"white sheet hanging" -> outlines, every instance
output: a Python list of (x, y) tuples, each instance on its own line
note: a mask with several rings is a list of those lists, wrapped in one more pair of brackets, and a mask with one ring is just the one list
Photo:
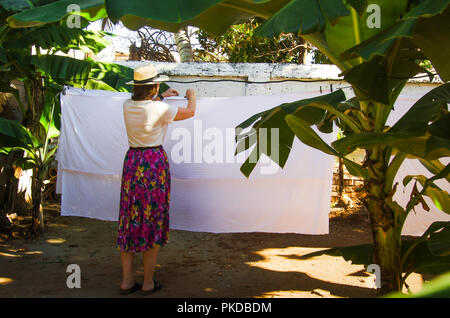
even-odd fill
[[(164, 147), (168, 154), (172, 180), (170, 212), (170, 226), (174, 229), (215, 232), (286, 232), (310, 234), (328, 234), (328, 215), (330, 204), (333, 158), (306, 146), (295, 139), (291, 155), (284, 169), (280, 169), (267, 158), (258, 162), (250, 178), (246, 179), (239, 169), (246, 156), (241, 156), (240, 162), (234, 155), (234, 127), (250, 116), (278, 104), (310, 97), (310, 94), (294, 94), (290, 95), (222, 98), (198, 98), (196, 117), (187, 120), (175, 122), (169, 126)], [(62, 114), (62, 125), (58, 155), (59, 169), (58, 187), (62, 194), (62, 215), (84, 216), (107, 220), (117, 220), (120, 195), (120, 181), (123, 159), (128, 146), (122, 111), (123, 101), (131, 95), (124, 93), (111, 93), (91, 90), (87, 91), (70, 88), (67, 94), (61, 96)], [(179, 161), (186, 153), (179, 150), (184, 141), (192, 143), (183, 149), (189, 151), (188, 163)], [(167, 101), (183, 107), (187, 101), (175, 97)], [(208, 150), (219, 143), (223, 147), (216, 147), (217, 152)], [(332, 136), (324, 135), (325, 140), (331, 141)], [(278, 173), (266, 174), (275, 168)]]
[[(292, 151), (284, 169), (272, 174), (266, 174), (276, 166), (268, 160), (258, 162), (250, 178), (246, 179), (239, 170), (241, 163), (234, 156), (234, 144), (226, 141), (234, 141), (234, 126), (256, 113), (282, 103), (312, 97), (317, 94), (302, 93), (294, 94), (216, 98), (198, 98), (196, 117), (183, 121), (174, 122), (169, 127), (164, 147), (169, 157), (172, 180), (170, 212), (170, 226), (174, 229), (213, 232), (250, 232), (254, 231), (311, 234), (327, 234), (331, 192), (333, 158), (307, 146), (295, 139)], [(121, 170), (124, 156), (128, 147), (122, 112), (122, 103), (131, 94), (93, 90), (70, 89), (66, 95), (61, 95), (62, 117), (58, 156), (58, 192), (62, 193), (62, 215), (84, 216), (106, 220), (118, 220)], [(426, 212), (417, 207), (408, 217), (403, 230), (404, 235), (421, 235), (434, 220), (450, 220), (450, 216), (436, 209), (431, 203), (432, 211)], [(413, 94), (401, 95), (389, 123), (394, 123), (409, 107), (430, 88), (426, 87)], [(417, 160), (408, 160), (408, 164), (403, 167), (396, 179), (400, 181), (408, 174), (426, 174)], [(401, 181), (395, 198), (404, 206), (408, 200), (410, 192), (404, 191)], [(223, 141), (222, 153), (210, 152), (213, 139), (217, 142)], [(187, 154), (179, 150), (183, 140), (191, 142)], [(186, 100), (178, 98), (165, 101), (184, 107)], [(328, 143), (334, 139), (332, 135), (321, 135)], [(184, 154), (190, 163), (180, 161)], [(214, 159), (219, 162), (207, 162)]]

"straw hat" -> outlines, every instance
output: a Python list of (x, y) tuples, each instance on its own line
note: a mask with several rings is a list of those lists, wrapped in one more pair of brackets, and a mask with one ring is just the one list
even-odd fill
[(146, 65), (139, 66), (134, 69), (134, 77), (133, 81), (128, 82), (127, 84), (134, 85), (141, 85), (158, 84), (162, 82), (170, 80), (169, 79), (169, 77), (165, 75), (159, 75), (156, 69), (153, 65), (149, 64), (144, 64)]

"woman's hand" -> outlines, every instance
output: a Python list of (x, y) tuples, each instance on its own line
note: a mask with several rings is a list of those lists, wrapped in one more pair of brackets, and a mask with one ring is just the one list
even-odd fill
[(174, 90), (176, 89), (170, 88), (165, 91), (165, 92), (161, 94), (163, 97), (164, 98), (173, 96), (177, 96), (179, 95), (178, 91)]
[(188, 100), (195, 99), (196, 95), (195, 90), (193, 89), (187, 89), (186, 92), (186, 96), (185, 96)]

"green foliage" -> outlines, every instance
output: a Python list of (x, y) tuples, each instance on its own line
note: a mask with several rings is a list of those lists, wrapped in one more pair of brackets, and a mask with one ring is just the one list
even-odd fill
[[(266, 111), (256, 114), (245, 121), (239, 124), (236, 128), (237, 153), (248, 149), (256, 143), (256, 147), (253, 151), (259, 161), (260, 153), (264, 153), (274, 160), (282, 169), (285, 165), (291, 149), (294, 137), (294, 132), (288, 127), (288, 123), (283, 118), (289, 114), (302, 114), (308, 125), (319, 124), (324, 116), (325, 111), (316, 105), (323, 103), (332, 107), (336, 107), (339, 103), (345, 99), (344, 93), (340, 90), (333, 93), (318, 97), (280, 105)], [(260, 141), (259, 134), (254, 138), (253, 134), (258, 134), (261, 128), (265, 128), (269, 133), (272, 128), (279, 128), (279, 154), (273, 152), (270, 135)], [(247, 160), (241, 167), (241, 171), (248, 177), (257, 163)], [(261, 147), (261, 141), (267, 144), (267, 148)], [(250, 133), (242, 130), (251, 127)], [(254, 143), (249, 143), (250, 139)]]
[[(45, 178), (46, 173), (49, 166), (54, 157), (57, 147), (50, 150), (46, 149), (46, 145), (39, 142), (28, 129), (23, 126), (17, 121), (0, 118), (0, 138), (2, 147), (6, 146), (8, 149), (7, 153), (17, 150), (22, 150), (26, 152), (26, 156), (15, 162), (25, 170), (32, 169), (37, 173), (32, 176), (42, 182)], [(47, 133), (46, 140), (49, 138)]]
[(31, 8), (35, 5), (39, 5), (39, 4), (44, 1), (34, 0), (0, 0), (0, 7), (5, 11), (12, 11), (10, 12), (19, 11)]
[(348, 16), (351, 13), (341, 0), (331, 0), (327, 1), (319, 0), (294, 0), (270, 17), (258, 32), (258, 34), (271, 38), (276, 36), (283, 32), (294, 33), (298, 32), (302, 34), (317, 33), (324, 31), (327, 23), (335, 24), (340, 17)]
[(42, 55), (38, 56), (36, 55), (31, 58), (32, 63), (36, 66), (37, 70), (41, 71), (45, 74), (49, 74), (56, 82), (73, 81), (82, 81), (88, 78), (92, 65), (93, 64), (89, 61), (74, 59), (69, 57), (56, 55)]
[(23, 29), (19, 37), (15, 40), (10, 41), (8, 44), (8, 49), (13, 50), (27, 48), (37, 43), (41, 49), (59, 51), (66, 53), (71, 49), (80, 50), (87, 52), (92, 52), (96, 54), (111, 43), (103, 37), (108, 33), (97, 31), (90, 31), (80, 28), (68, 28), (64, 22), (59, 24), (49, 24), (39, 28), (31, 28)]
[(47, 1), (40, 1), (39, 5), (37, 5), (27, 10), (13, 10), (16, 11), (22, 11), (8, 17), (8, 22), (11, 27), (18, 28), (24, 28), (40, 26), (50, 23), (58, 22), (64, 19), (68, 15), (67, 8), (71, 5), (78, 5), (82, 11), (80, 15), (87, 20), (92, 21), (106, 17), (106, 12), (104, 8), (104, 0), (51, 0)]
[(0, 118), (1, 128), (0, 132), (2, 136), (2, 146), (6, 145), (8, 147), (16, 146), (25, 147), (29, 145), (33, 147), (39, 146), (39, 141), (24, 127), (16, 120), (9, 120), (4, 118)]
[(448, 115), (448, 103), (450, 103), (450, 84), (446, 83), (432, 90), (415, 103), (394, 125), (383, 132), (367, 132), (356, 134), (349, 134), (345, 137), (338, 140), (333, 143), (333, 147), (338, 151), (347, 154), (353, 151), (357, 148), (371, 149), (380, 145), (389, 145), (412, 156), (427, 160), (433, 160), (448, 156), (449, 152), (445, 145), (449, 143), (449, 136), (445, 134), (447, 130), (445, 125)]
[[(401, 39), (408, 38), (409, 45), (419, 47), (432, 63), (440, 75), (442, 79), (446, 81), (450, 80), (450, 69), (446, 60), (446, 52), (450, 52), (450, 47), (446, 32), (441, 32), (450, 28), (450, 10), (448, 6), (450, 2), (447, 0), (426, 0), (421, 2), (410, 10), (394, 23), (371, 38), (348, 50), (343, 55), (344, 58), (352, 58), (360, 56), (367, 61), (375, 55), (388, 56), (393, 45)], [(383, 20), (385, 19), (385, 15), (383, 15)]]
[(313, 49), (312, 52), (312, 64), (332, 64), (332, 63), (321, 51), (317, 49)]
[(260, 18), (255, 18), (245, 23), (232, 26), (231, 28), (222, 35), (214, 37), (209, 35), (207, 32), (200, 30), (198, 34), (198, 39), (201, 49), (196, 49), (196, 54), (201, 56), (208, 61), (211, 52), (217, 57), (216, 60), (224, 59), (231, 63), (295, 63), (302, 64), (305, 52), (305, 42), (300, 36), (293, 34), (283, 34), (275, 38), (258, 38), (254, 37), (254, 32), (264, 21)]
[(289, 0), (268, 1), (264, 0), (197, 0), (193, 3), (188, 1), (170, 0), (152, 3), (148, 1), (128, 0), (126, 7), (121, 0), (77, 0), (62, 0), (53, 2), (47, 5), (24, 11), (13, 16), (8, 21), (11, 26), (16, 28), (55, 22), (61, 20), (67, 16), (66, 6), (70, 3), (80, 5), (83, 16), (91, 21), (104, 17), (106, 11), (109, 18), (114, 22), (121, 21), (128, 29), (137, 30), (144, 25), (159, 29), (175, 32), (188, 25), (194, 25), (206, 30), (211, 34), (216, 35), (224, 33), (230, 25), (243, 22), (255, 16), (255, 12), (262, 10), (267, 17), (289, 2)]
[[(103, 63), (96, 63), (91, 60), (81, 60), (54, 54), (59, 51), (66, 53), (72, 48), (97, 53), (109, 43), (103, 38), (106, 33), (88, 31), (82, 28), (68, 28), (65, 20), (59, 21), (67, 15), (56, 12), (61, 8), (65, 10), (68, 4), (78, 3), (89, 11), (82, 13), (81, 26), (85, 27), (89, 23), (87, 19), (104, 15), (104, 9), (93, 7), (91, 1), (49, 1), (0, 1), (0, 92), (8, 92), (14, 94), (21, 107), (24, 119), (22, 124), (18, 122), (0, 118), (0, 153), (7, 154), (19, 150), (25, 152), (25, 156), (14, 163), (24, 169), (33, 169), (32, 195), (33, 203), (33, 231), (39, 231), (36, 220), (40, 219), (40, 227), (43, 227), (42, 218), (39, 217), (42, 194), (42, 182), (46, 179), (48, 168), (54, 157), (57, 147), (48, 146), (53, 139), (59, 135), (61, 113), (59, 95), (64, 85), (86, 86), (95, 81), (99, 88), (114, 90), (126, 90), (124, 77), (130, 81), (132, 69)], [(19, 15), (31, 11), (34, 18), (47, 17), (45, 21), (21, 24), (19, 29), (10, 28), (16, 24), (10, 19), (13, 14)], [(14, 80), (19, 80), (24, 84), (27, 107), (21, 103), (18, 91), (9, 85)], [(33, 48), (35, 55), (31, 54)], [(51, 9), (60, 8), (56, 11)]]

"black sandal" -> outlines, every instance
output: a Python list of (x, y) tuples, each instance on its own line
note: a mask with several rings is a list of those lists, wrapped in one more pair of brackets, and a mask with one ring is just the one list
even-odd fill
[(140, 294), (146, 296), (144, 295), (149, 295), (161, 289), (162, 287), (162, 285), (156, 280), (154, 280), (154, 288), (150, 290), (142, 290), (141, 288)]
[(120, 294), (123, 295), (127, 295), (135, 292), (141, 289), (142, 287), (142, 285), (136, 282), (135, 282), (133, 286), (131, 288), (125, 289), (120, 288)]

